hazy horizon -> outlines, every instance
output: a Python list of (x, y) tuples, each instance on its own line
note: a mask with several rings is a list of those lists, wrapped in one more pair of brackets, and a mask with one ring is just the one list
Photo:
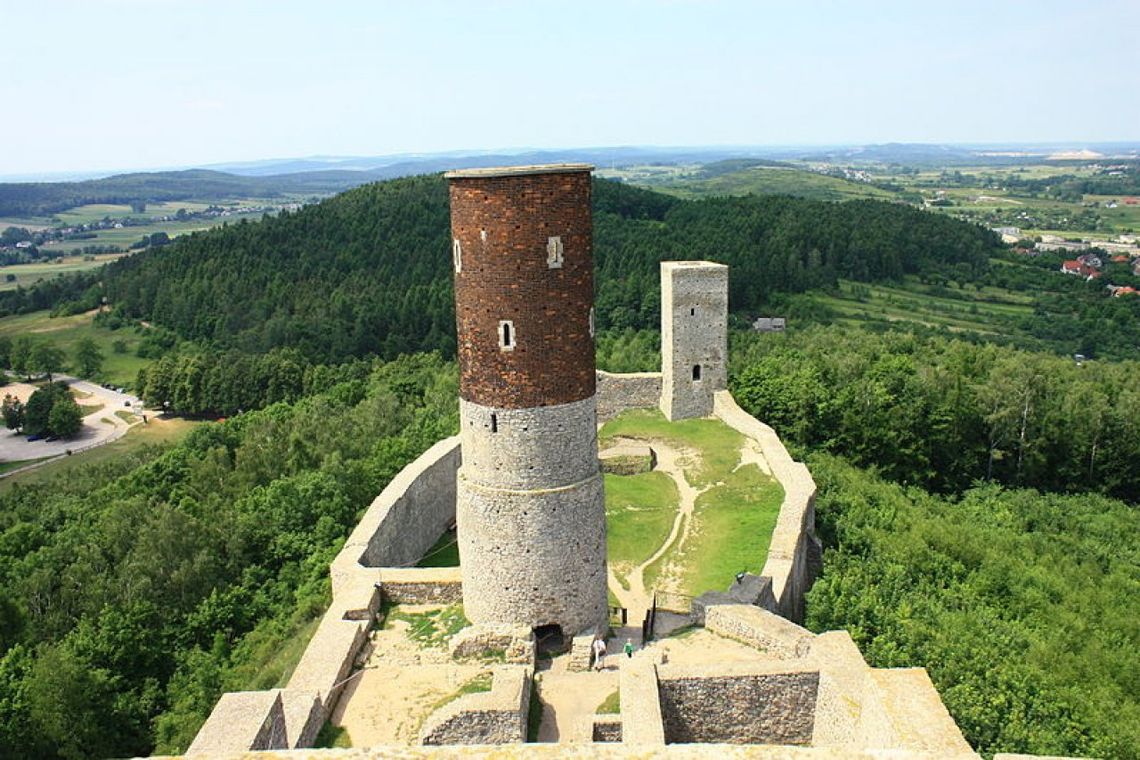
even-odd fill
[(112, 0), (97, 4), (63, 0), (53, 4), (0, 9), (5, 28), (16, 31), (0, 50), (0, 95), (12, 108), (0, 127), (0, 176), (48, 177), (324, 157), (568, 149), (572, 146), (719, 147), (831, 146), (894, 143), (1083, 146), (1139, 141), (1140, 102), (1127, 93), (1140, 59), (1132, 32), (1140, 23), (1140, 5), (1118, 0), (1085, 3), (965, 2), (942, 8), (897, 2), (848, 4), (824, 2), (792, 8), (744, 2), (676, 0), (564, 4), (508, 1), (456, 5), (434, 0), (410, 6), (350, 2), (319, 11), (298, 2), (180, 3), (173, 0)]

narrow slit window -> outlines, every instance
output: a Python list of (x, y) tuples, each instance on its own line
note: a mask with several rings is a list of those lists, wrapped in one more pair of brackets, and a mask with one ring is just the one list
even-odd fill
[(515, 332), (513, 326), (513, 322), (508, 320), (503, 320), (499, 322), (499, 346), (502, 351), (512, 351), (515, 346), (516, 338)]
[(455, 272), (461, 272), (462, 262), (462, 256), (461, 243), (456, 237), (453, 241), (453, 260)]
[(701, 381), (701, 365), (697, 364), (692, 366), (692, 379), (695, 381)]
[(547, 261), (548, 267), (553, 269), (562, 268), (564, 257), (564, 248), (560, 236), (552, 236), (548, 238), (547, 249)]
[(497, 417), (497, 413), (491, 413), (490, 418), (490, 428), (492, 433), (498, 433)]
[(690, 316), (695, 316), (695, 307), (691, 307), (690, 310)]

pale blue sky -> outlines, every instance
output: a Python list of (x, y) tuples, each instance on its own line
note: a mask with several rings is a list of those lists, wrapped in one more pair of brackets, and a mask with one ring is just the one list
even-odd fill
[(619, 145), (786, 145), (888, 142), (1087, 142), (1140, 139), (1140, 0), (988, 2), (718, 2), (711, 0), (527, 2), (518, 1), (306, 2), (247, 0), (0, 0), (0, 174), (161, 167), (308, 155), (372, 155), (415, 151)]

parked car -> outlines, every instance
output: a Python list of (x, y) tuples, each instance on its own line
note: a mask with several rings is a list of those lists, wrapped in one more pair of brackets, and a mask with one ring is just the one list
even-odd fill
[(39, 434), (28, 435), (26, 441), (31, 442), (42, 440), (44, 436)]

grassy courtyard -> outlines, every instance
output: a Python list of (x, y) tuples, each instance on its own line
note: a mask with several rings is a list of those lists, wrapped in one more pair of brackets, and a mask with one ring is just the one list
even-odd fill
[[(783, 488), (754, 464), (741, 465), (741, 450), (746, 438), (715, 418), (668, 422), (658, 410), (632, 410), (605, 424), (600, 435), (603, 443), (621, 437), (666, 445), (682, 453), (677, 462), (687, 483), (697, 491), (690, 517), (682, 516), (680, 539), (672, 542), (662, 556), (644, 569), (644, 587), (663, 589), (694, 596), (706, 591), (726, 589), (739, 571), (760, 572), (783, 498)], [(665, 470), (634, 476), (606, 476), (607, 525), (609, 532), (609, 560), (621, 580), (623, 571), (652, 557), (666, 540), (681, 504), (677, 485)]]

